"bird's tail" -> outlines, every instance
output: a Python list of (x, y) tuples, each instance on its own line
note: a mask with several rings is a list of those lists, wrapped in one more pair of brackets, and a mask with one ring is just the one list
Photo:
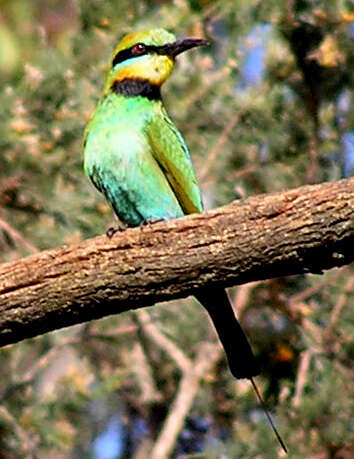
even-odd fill
[(238, 379), (245, 378), (250, 379), (260, 373), (259, 365), (253, 353), (247, 338), (235, 316), (234, 312), (227, 294), (225, 290), (221, 288), (207, 288), (199, 291), (195, 296), (208, 312), (211, 318), (224, 349), (227, 357), (231, 373)]
[(285, 453), (287, 453), (287, 449), (271, 417), (260, 393), (253, 378), (260, 373), (259, 365), (253, 353), (247, 338), (235, 316), (234, 312), (228, 297), (226, 291), (221, 288), (209, 288), (198, 291), (195, 295), (198, 300), (207, 310), (212, 320), (224, 349), (228, 360), (230, 370), (234, 377), (239, 379), (244, 378), (250, 379), (251, 382), (259, 401), (278, 440)]

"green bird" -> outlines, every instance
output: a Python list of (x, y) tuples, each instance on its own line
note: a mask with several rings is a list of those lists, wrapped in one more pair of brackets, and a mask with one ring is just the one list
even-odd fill
[[(181, 217), (187, 214), (203, 212), (203, 208), (200, 191), (187, 147), (180, 133), (167, 114), (161, 97), (160, 88), (172, 73), (177, 55), (191, 48), (208, 45), (204, 39), (192, 38), (177, 39), (174, 35), (161, 28), (127, 34), (118, 44), (113, 53), (100, 99), (85, 132), (84, 143), (84, 169), (97, 189), (103, 193), (118, 217), (126, 226), (133, 227), (160, 220), (166, 220)], [(247, 339), (235, 316), (225, 290), (221, 288), (206, 288), (196, 292), (195, 296), (208, 311), (226, 353), (231, 372), (237, 378), (251, 378), (259, 373), (258, 364)]]

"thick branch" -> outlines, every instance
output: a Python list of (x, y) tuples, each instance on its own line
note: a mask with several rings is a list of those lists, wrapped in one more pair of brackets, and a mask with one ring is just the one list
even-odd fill
[(250, 198), (244, 201), (236, 201), (228, 205), (202, 214), (128, 230), (117, 234), (111, 240), (104, 236), (85, 241), (75, 246), (46, 251), (19, 261), (3, 264), (0, 268), (0, 345), (16, 342), (26, 338), (107, 315), (154, 304), (159, 301), (191, 295), (195, 289), (208, 285), (222, 285), (227, 286), (280, 276), (310, 272), (319, 273), (326, 269), (351, 263), (354, 259), (354, 178), (338, 182), (304, 187), (284, 192)]

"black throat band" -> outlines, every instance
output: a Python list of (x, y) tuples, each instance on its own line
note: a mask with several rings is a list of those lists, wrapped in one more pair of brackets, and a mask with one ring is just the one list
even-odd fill
[(161, 100), (160, 86), (152, 84), (149, 80), (145, 79), (137, 78), (126, 78), (120, 81), (114, 81), (111, 87), (112, 91), (118, 94), (128, 97), (140, 96), (148, 98), (150, 100)]

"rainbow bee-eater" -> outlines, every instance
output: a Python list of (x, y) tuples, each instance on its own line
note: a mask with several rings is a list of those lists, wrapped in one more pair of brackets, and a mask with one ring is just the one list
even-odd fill
[[(200, 191), (187, 147), (180, 133), (169, 117), (162, 101), (160, 87), (170, 77), (177, 56), (184, 51), (208, 44), (204, 39), (194, 38), (177, 39), (174, 35), (162, 29), (128, 33), (117, 45), (113, 53), (100, 99), (85, 132), (84, 147), (84, 169), (96, 188), (103, 193), (113, 208), (120, 221), (130, 228), (156, 221), (177, 218), (189, 214), (202, 212), (203, 208)], [(235, 316), (225, 290), (221, 288), (206, 288), (194, 294), (209, 313), (226, 353), (231, 372), (237, 378), (251, 378), (259, 373), (258, 364), (245, 335)]]
[[(177, 40), (174, 35), (161, 28), (127, 34), (117, 45), (111, 58), (101, 97), (85, 131), (84, 146), (84, 164), (85, 172), (110, 203), (121, 222), (130, 227), (181, 217), (187, 214), (203, 212), (203, 208), (200, 191), (187, 147), (182, 136), (169, 117), (163, 104), (160, 89), (162, 85), (170, 76), (175, 64), (176, 57), (181, 53), (192, 48), (207, 45), (206, 40), (198, 38), (186, 38)], [(253, 379), (259, 372), (258, 364), (247, 339), (235, 316), (226, 292), (221, 288), (208, 287), (196, 292), (195, 296), (209, 313), (225, 351), (231, 372), (237, 378), (249, 378), (282, 447), (286, 449), (266, 409)]]

